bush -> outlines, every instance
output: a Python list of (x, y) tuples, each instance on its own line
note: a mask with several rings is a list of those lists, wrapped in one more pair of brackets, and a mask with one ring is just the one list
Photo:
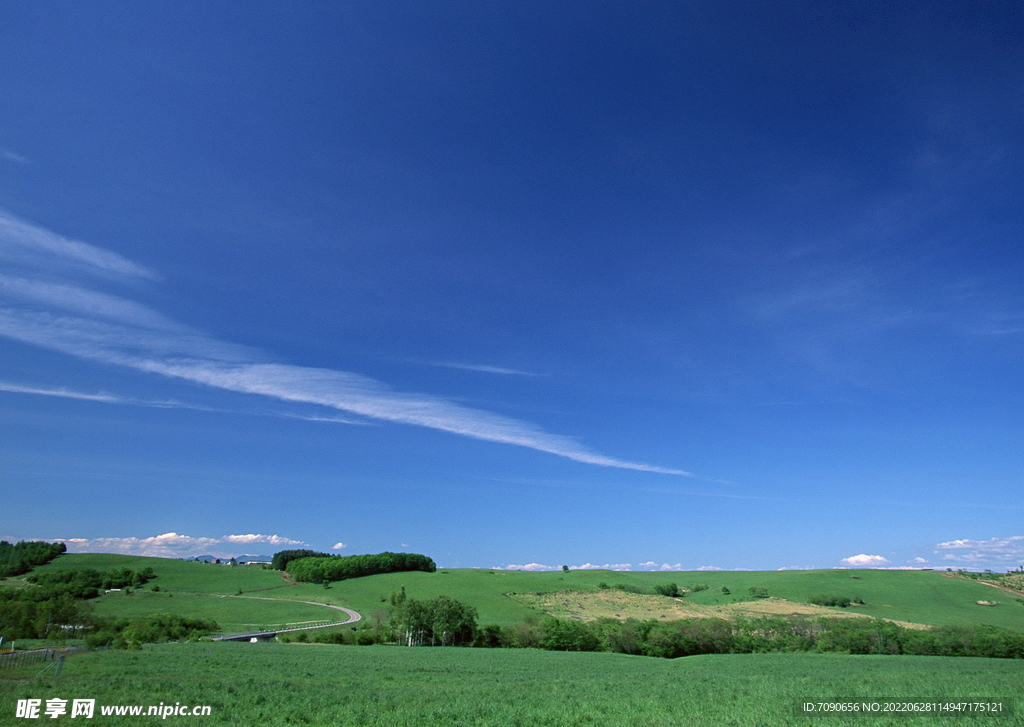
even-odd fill
[(655, 592), (666, 597), (678, 597), (682, 595), (676, 583), (668, 583), (670, 584), (656, 585), (654, 587)]
[(844, 608), (850, 606), (853, 601), (849, 597), (834, 595), (821, 595), (808, 598), (808, 603), (816, 605), (832, 607), (840, 607)]
[(598, 651), (600, 644), (598, 638), (591, 628), (583, 622), (569, 619), (550, 619), (543, 624), (541, 644), (542, 648), (550, 650), (573, 651)]

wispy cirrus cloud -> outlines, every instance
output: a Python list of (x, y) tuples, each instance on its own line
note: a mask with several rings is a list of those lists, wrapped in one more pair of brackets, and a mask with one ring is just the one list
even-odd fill
[(505, 375), (537, 377), (543, 375), (541, 374), (510, 368), (488, 365), (470, 364), (450, 362), (430, 362), (430, 365), (441, 367), (486, 373)]
[(8, 263), (53, 273), (75, 271), (107, 278), (132, 278), (157, 281), (160, 277), (146, 268), (112, 252), (75, 240), (67, 238), (22, 220), (8, 213), (0, 211), (0, 259)]
[[(257, 545), (268, 545), (276, 547), (307, 544), (301, 541), (277, 535), (248, 534), (226, 535), (219, 538), (189, 536), (171, 531), (160, 535), (143, 538), (131, 537), (83, 538), (48, 538), (47, 540), (64, 542), (71, 553), (107, 553), (172, 558), (183, 558), (206, 554), (229, 557), (237, 554), (238, 547)], [(234, 546), (233, 550), (225, 550), (225, 546)]]
[(690, 472), (614, 458), (595, 452), (572, 437), (550, 433), (528, 422), (465, 406), (428, 394), (397, 391), (378, 381), (356, 373), (270, 362), (265, 354), (251, 348), (217, 340), (203, 332), (176, 322), (141, 303), (95, 289), (99, 282), (157, 280), (158, 275), (114, 253), (58, 235), (0, 212), (0, 260), (12, 261), (18, 274), (0, 275), (0, 335), (81, 358), (104, 362), (230, 391), (264, 396), (283, 401), (317, 405), (376, 420), (424, 427), (485, 441), (521, 446), (591, 465), (691, 477)]

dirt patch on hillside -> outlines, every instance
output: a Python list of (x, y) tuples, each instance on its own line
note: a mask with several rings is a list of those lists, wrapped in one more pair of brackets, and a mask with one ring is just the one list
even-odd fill
[[(590, 592), (566, 591), (543, 593), (510, 593), (505, 595), (523, 605), (557, 618), (569, 618), (587, 621), (603, 618), (648, 620), (652, 619), (671, 620), (702, 618), (719, 618), (730, 620), (742, 617), (751, 618), (770, 616), (781, 616), (859, 618), (871, 618), (866, 615), (827, 607), (798, 603), (775, 597), (729, 604), (715, 605), (696, 604), (682, 599), (631, 593), (610, 589)], [(892, 621), (907, 628), (924, 629), (928, 626), (899, 621)]]

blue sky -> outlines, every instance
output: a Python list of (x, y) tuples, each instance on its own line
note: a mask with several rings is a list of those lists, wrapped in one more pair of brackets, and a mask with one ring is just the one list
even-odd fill
[(67, 538), (72, 549), (171, 555), (266, 553), (298, 545), (344, 553), (412, 549), (451, 567), (822, 568), (847, 566), (1008, 568), (1024, 563), (1022, 423), (1024, 330), (1024, 107), (1022, 9), (1018, 3), (470, 3), (257, 3), (89, 4), (10, 2), (0, 14), (0, 481), (5, 539)]

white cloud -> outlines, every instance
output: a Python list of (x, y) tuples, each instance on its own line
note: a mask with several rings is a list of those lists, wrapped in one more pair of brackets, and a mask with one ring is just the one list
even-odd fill
[(332, 546), (332, 550), (339, 550), (347, 548), (347, 545), (339, 541)]
[(598, 569), (624, 571), (631, 570), (632, 566), (628, 563), (596, 565), (598, 564), (585, 563), (585, 564), (577, 566), (571, 566), (571, 569), (578, 570), (596, 570)]
[(725, 569), (715, 566), (701, 566), (696, 570), (701, 571), (720, 571)]
[(591, 465), (691, 477), (690, 472), (619, 459), (596, 453), (572, 437), (549, 433), (527, 422), (464, 406), (429, 394), (399, 392), (369, 377), (343, 371), (261, 362), (267, 356), (246, 347), (223, 342), (176, 322), (140, 303), (64, 282), (38, 278), (70, 266), (76, 274), (156, 279), (155, 274), (116, 254), (66, 238), (0, 213), (0, 259), (19, 263), (21, 274), (32, 273), (34, 278), (3, 276), (0, 280), (0, 335), (79, 357), (127, 367), (231, 391), (270, 397), (283, 401), (317, 405), (381, 421), (425, 427), (485, 441), (521, 446)]
[(146, 538), (129, 537), (125, 538), (57, 538), (52, 540), (66, 542), (69, 552), (80, 553), (115, 553), (129, 555), (175, 558), (183, 558), (206, 554), (229, 557), (238, 553), (223, 549), (225, 545), (246, 545), (259, 543), (276, 546), (304, 544), (303, 541), (295, 540), (276, 535), (247, 534), (243, 535), (227, 535), (220, 538), (194, 537), (170, 532)]
[(531, 563), (527, 564), (521, 565), (510, 564), (506, 566), (496, 566), (491, 568), (491, 570), (512, 570), (535, 571), (551, 571), (560, 570), (560, 566), (549, 566), (537, 563)]
[(929, 561), (921, 557), (916, 557), (909, 562), (911, 562), (919, 564), (927, 564), (928, 562)]
[(222, 538), (223, 542), (234, 544), (242, 544), (263, 543), (276, 546), (287, 545), (295, 545), (304, 544), (303, 541), (295, 540), (276, 535), (246, 534), (242, 535), (227, 535)]
[(941, 554), (945, 551), (958, 551), (956, 552), (947, 552), (941, 556), (944, 561), (983, 565), (984, 564), (1019, 564), (1019, 561), (1024, 561), (1024, 536), (1011, 536), (1002, 538), (994, 537), (988, 540), (981, 540), (963, 539), (944, 542), (937, 544), (935, 554)]
[(841, 562), (849, 566), (878, 566), (887, 564), (891, 561), (882, 556), (878, 555), (859, 554), (851, 557), (841, 559)]

